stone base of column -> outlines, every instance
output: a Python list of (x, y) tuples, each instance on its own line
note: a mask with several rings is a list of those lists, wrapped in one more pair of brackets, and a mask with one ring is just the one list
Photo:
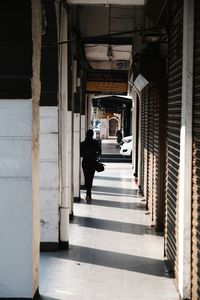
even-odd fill
[(41, 252), (45, 252), (58, 251), (59, 249), (59, 243), (57, 242), (41, 242), (40, 245), (40, 250)]
[(24, 298), (21, 297), (19, 298), (20, 297), (16, 298), (11, 297), (13, 298), (6, 297), (6, 299), (5, 297), (1, 298), (0, 296), (0, 299), (4, 299), (5, 300), (5, 299), (9, 300), (20, 300), (18, 299), (23, 300), (35, 300), (40, 299), (39, 290), (39, 288), (38, 288), (35, 293), (33, 297), (34, 298)]
[(69, 249), (69, 242), (64, 241), (60, 241), (59, 244), (59, 249), (61, 250), (65, 250)]
[(73, 211), (70, 215), (69, 213), (69, 220), (72, 221), (74, 217)]
[(55, 242), (41, 242), (40, 245), (40, 251), (43, 252), (52, 252), (62, 250), (68, 249), (69, 247), (69, 242), (63, 241), (61, 241), (57, 243)]
[(80, 197), (74, 197), (74, 203), (79, 203), (81, 199)]
[(39, 290), (39, 286), (38, 289), (37, 289), (33, 298), (33, 300), (35, 300), (40, 299)]

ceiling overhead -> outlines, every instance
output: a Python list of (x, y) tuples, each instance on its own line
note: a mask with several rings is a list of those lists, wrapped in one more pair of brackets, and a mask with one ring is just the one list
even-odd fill
[(81, 5), (85, 4), (86, 5), (119, 5), (143, 5), (145, 4), (145, 0), (123, 0), (123, 3), (122, 0), (68, 0), (67, 2), (68, 4)]
[[(114, 69), (129, 70), (132, 54), (132, 50), (134, 41), (133, 38), (134, 34), (133, 33), (135, 26), (136, 18), (140, 17), (143, 6), (137, 6), (143, 4), (144, 1), (124, 0), (122, 5), (79, 5), (79, 19), (80, 29), (85, 51), (86, 58), (92, 68), (97, 69)], [(116, 1), (106, 1), (107, 4), (119, 3), (123, 1)], [(104, 1), (95, 1), (102, 4), (106, 2)], [(92, 3), (92, 2), (86, 0), (87, 4)], [(126, 4), (131, 4), (131, 6), (127, 6)], [(139, 12), (139, 15), (136, 13)]]
[(130, 45), (119, 45), (99, 44), (101, 45), (95, 44), (86, 44), (85, 47), (86, 56), (89, 61), (111, 61), (122, 60), (129, 61), (131, 58), (132, 46)]

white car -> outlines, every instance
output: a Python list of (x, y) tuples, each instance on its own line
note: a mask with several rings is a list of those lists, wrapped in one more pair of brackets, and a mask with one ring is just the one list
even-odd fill
[(123, 138), (123, 143), (121, 147), (120, 148), (120, 154), (124, 156), (131, 156), (132, 154), (133, 143), (132, 142), (132, 136), (128, 136)]
[(131, 136), (127, 136), (123, 138), (122, 137), (122, 142), (125, 143), (132, 141), (132, 134)]

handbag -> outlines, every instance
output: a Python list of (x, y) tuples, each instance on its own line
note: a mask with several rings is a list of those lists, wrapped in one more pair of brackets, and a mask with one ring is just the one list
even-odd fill
[(97, 172), (101, 172), (105, 170), (104, 165), (104, 164), (98, 161), (97, 160), (95, 169)]

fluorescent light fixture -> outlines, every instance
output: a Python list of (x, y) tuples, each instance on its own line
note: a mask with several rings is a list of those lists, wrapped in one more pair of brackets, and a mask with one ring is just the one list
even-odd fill
[(144, 34), (143, 37), (143, 42), (146, 43), (153, 43), (160, 42), (162, 35), (157, 33), (147, 33), (149, 34)]

